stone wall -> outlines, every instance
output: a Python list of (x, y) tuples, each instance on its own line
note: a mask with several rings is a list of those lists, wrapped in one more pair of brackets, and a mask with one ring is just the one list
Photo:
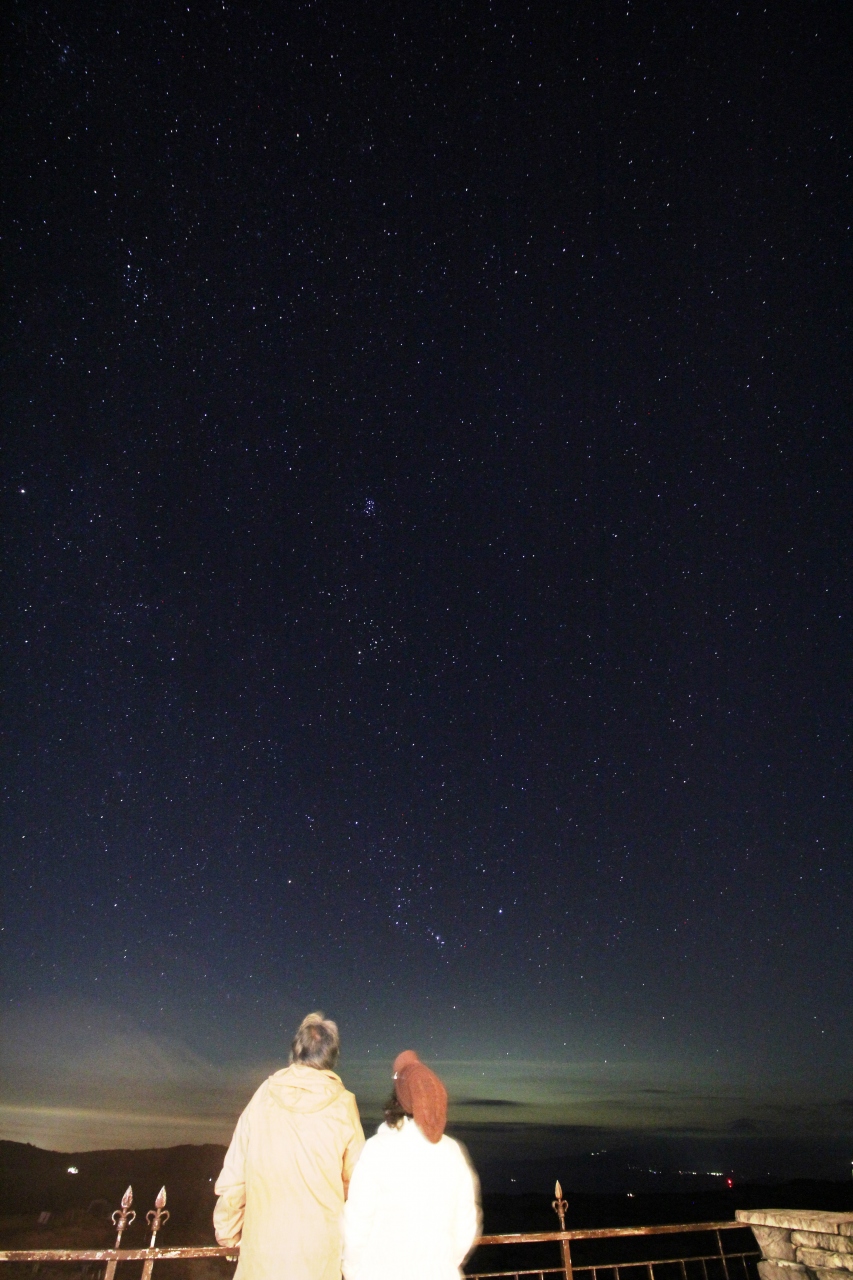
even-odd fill
[(762, 1253), (758, 1268), (762, 1280), (853, 1280), (853, 1213), (835, 1213), (806, 1210), (738, 1210), (736, 1219), (751, 1227)]

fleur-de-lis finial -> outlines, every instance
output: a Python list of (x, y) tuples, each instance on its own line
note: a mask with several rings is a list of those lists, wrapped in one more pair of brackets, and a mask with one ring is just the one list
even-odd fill
[(560, 1223), (561, 1232), (565, 1230), (565, 1214), (568, 1207), (568, 1203), (563, 1197), (563, 1192), (560, 1182), (556, 1180), (555, 1187), (555, 1198), (552, 1203), (552, 1207), (557, 1215)]
[[(162, 1186), (156, 1198), (154, 1209), (149, 1211), (146, 1216), (148, 1224), (151, 1230), (150, 1249), (154, 1249), (159, 1229), (168, 1221), (170, 1214), (165, 1208), (167, 1198), (165, 1186)], [(154, 1259), (150, 1257), (144, 1261), (141, 1280), (150, 1280)]]
[(119, 1247), (121, 1237), (125, 1228), (135, 1220), (136, 1214), (131, 1208), (133, 1199), (132, 1185), (128, 1187), (121, 1199), (121, 1207), (111, 1215), (111, 1220), (117, 1228), (118, 1233), (115, 1248)]
[(147, 1221), (152, 1232), (150, 1247), (154, 1247), (158, 1231), (169, 1219), (169, 1212), (165, 1208), (167, 1198), (165, 1185), (160, 1190), (155, 1200), (155, 1208), (146, 1215)]
[[(111, 1215), (111, 1219), (117, 1230), (115, 1249), (119, 1249), (124, 1230), (136, 1220), (136, 1212), (132, 1209), (133, 1193), (132, 1188), (130, 1184), (121, 1199), (121, 1207)], [(113, 1260), (108, 1263), (104, 1276), (104, 1280), (114, 1280), (117, 1260)]]
[[(560, 1181), (555, 1181), (555, 1197), (552, 1206), (559, 1219), (561, 1233), (565, 1231), (565, 1215), (569, 1204), (564, 1197)], [(563, 1269), (565, 1276), (565, 1280), (573, 1280), (573, 1273), (570, 1242), (567, 1237), (560, 1241), (563, 1260)]]

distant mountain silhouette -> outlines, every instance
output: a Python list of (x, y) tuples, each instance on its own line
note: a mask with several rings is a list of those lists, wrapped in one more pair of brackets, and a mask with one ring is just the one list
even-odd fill
[[(46, 1151), (28, 1144), (0, 1140), (0, 1218), (46, 1213), (67, 1215), (73, 1209), (107, 1225), (110, 1216), (97, 1201), (105, 1201), (110, 1211), (118, 1207), (126, 1187), (132, 1184), (137, 1220), (126, 1231), (123, 1243), (128, 1247), (140, 1247), (146, 1240), (145, 1214), (152, 1207), (159, 1188), (166, 1185), (171, 1217), (162, 1234), (162, 1244), (214, 1244), (212, 1214), (215, 1201), (213, 1186), (223, 1162), (226, 1147), (215, 1145), (185, 1145), (161, 1149), (91, 1151), (76, 1153)], [(68, 1172), (69, 1167), (79, 1170), (75, 1175)]]
[[(127, 1185), (132, 1184), (137, 1220), (125, 1234), (123, 1245), (136, 1248), (148, 1242), (145, 1218), (161, 1186), (166, 1185), (171, 1218), (157, 1242), (165, 1245), (214, 1244), (212, 1213), (215, 1201), (214, 1182), (222, 1166), (225, 1148), (217, 1145), (185, 1145), (160, 1149), (91, 1151), (79, 1153), (58, 1153), (11, 1141), (0, 1141), (0, 1246), (9, 1248), (50, 1247), (104, 1247), (115, 1238), (108, 1214), (119, 1205)], [(675, 1193), (598, 1194), (581, 1192), (564, 1182), (569, 1203), (566, 1226), (579, 1228), (734, 1219), (734, 1209), (765, 1206), (853, 1211), (853, 1182), (801, 1180), (774, 1184), (740, 1184), (728, 1189)], [(484, 1195), (484, 1229), (490, 1233), (557, 1229), (551, 1205), (552, 1189), (544, 1187), (542, 1193)], [(47, 1211), (51, 1221), (39, 1228), (36, 1217)], [(530, 1258), (519, 1265), (533, 1265)]]

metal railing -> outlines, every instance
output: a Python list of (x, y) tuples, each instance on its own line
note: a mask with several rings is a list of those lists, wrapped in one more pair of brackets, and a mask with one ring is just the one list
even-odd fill
[(229, 1259), (235, 1262), (240, 1247), (198, 1246), (156, 1247), (157, 1234), (171, 1216), (166, 1208), (167, 1198), (166, 1187), (162, 1187), (155, 1200), (155, 1207), (147, 1213), (146, 1218), (151, 1234), (149, 1246), (130, 1250), (120, 1248), (123, 1233), (137, 1217), (132, 1207), (133, 1191), (130, 1185), (122, 1198), (121, 1207), (112, 1214), (112, 1221), (117, 1230), (115, 1245), (111, 1248), (97, 1249), (48, 1249), (0, 1250), (0, 1262), (43, 1264), (74, 1262), (83, 1265), (86, 1273), (91, 1263), (107, 1263), (102, 1280), (113, 1280), (118, 1262), (143, 1261), (142, 1280), (151, 1280), (154, 1262), (193, 1259)]
[[(583, 1276), (585, 1280), (758, 1280), (754, 1261), (761, 1256), (757, 1248), (725, 1251), (721, 1232), (749, 1230), (741, 1222), (731, 1221), (637, 1227), (565, 1230), (566, 1203), (558, 1181), (552, 1206), (560, 1222), (560, 1231), (484, 1235), (478, 1240), (476, 1249), (498, 1246), (559, 1245), (560, 1265), (468, 1272), (465, 1280), (520, 1280), (524, 1277), (561, 1277), (570, 1280)], [(211, 1246), (155, 1247), (157, 1235), (170, 1216), (165, 1208), (167, 1191), (163, 1187), (146, 1219), (152, 1234), (148, 1247), (129, 1249), (120, 1247), (123, 1233), (136, 1217), (132, 1207), (132, 1188), (128, 1187), (119, 1209), (111, 1216), (118, 1233), (113, 1249), (46, 1249), (0, 1250), (0, 1262), (43, 1264), (72, 1262), (84, 1265), (84, 1273), (94, 1264), (106, 1264), (103, 1280), (113, 1280), (119, 1262), (143, 1262), (142, 1280), (151, 1280), (154, 1263), (179, 1260), (222, 1259), (236, 1261), (240, 1246)], [(679, 1251), (667, 1257), (635, 1258), (613, 1257), (579, 1261), (572, 1257), (572, 1243), (638, 1240), (663, 1236), (703, 1236), (713, 1240), (715, 1247), (704, 1251), (697, 1246), (686, 1253)]]
[[(733, 1230), (743, 1232), (743, 1223), (732, 1221), (635, 1227), (565, 1230), (565, 1214), (568, 1206), (558, 1181), (552, 1206), (560, 1223), (560, 1231), (491, 1235), (481, 1237), (476, 1247), (546, 1244), (559, 1244), (561, 1266), (515, 1267), (509, 1270), (474, 1270), (467, 1273), (467, 1280), (495, 1280), (507, 1277), (519, 1280), (523, 1277), (564, 1277), (569, 1280), (582, 1276), (587, 1280), (664, 1280), (654, 1269), (669, 1269), (665, 1280), (758, 1280), (754, 1261), (761, 1256), (758, 1248), (725, 1251), (721, 1233)], [(592, 1261), (572, 1259), (572, 1242), (591, 1242), (642, 1240), (657, 1236), (704, 1236), (714, 1242), (710, 1251), (694, 1247), (685, 1254), (680, 1250), (665, 1257), (617, 1258), (604, 1256)]]

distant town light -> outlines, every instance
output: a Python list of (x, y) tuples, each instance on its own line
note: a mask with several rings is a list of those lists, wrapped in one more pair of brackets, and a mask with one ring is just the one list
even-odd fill
[(79, 1170), (76, 1166), (69, 1166), (67, 1170), (68, 1174), (78, 1174)]

